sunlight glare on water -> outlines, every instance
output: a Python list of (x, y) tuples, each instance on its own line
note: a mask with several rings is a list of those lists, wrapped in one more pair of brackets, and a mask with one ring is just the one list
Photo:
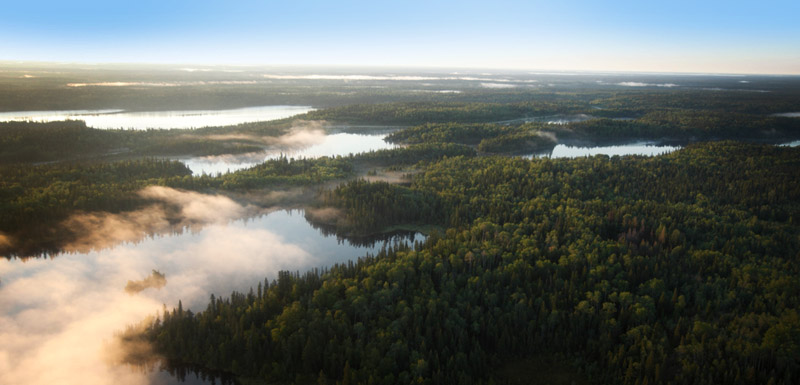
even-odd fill
[(284, 156), (297, 159), (304, 158), (316, 158), (324, 156), (335, 157), (397, 147), (397, 145), (384, 141), (386, 133), (365, 135), (349, 133), (337, 133), (324, 136), (320, 143), (316, 143), (304, 148), (297, 149), (289, 148), (276, 148), (262, 152), (245, 154), (198, 157), (179, 159), (191, 169), (194, 175), (225, 173), (247, 168), (257, 165), (269, 159), (274, 159)]
[(680, 149), (680, 146), (657, 145), (646, 143), (634, 143), (630, 144), (609, 146), (581, 147), (569, 146), (561, 144), (556, 145), (551, 152), (530, 155), (527, 157), (571, 158), (599, 155), (617, 156), (636, 155), (653, 156), (668, 153)]
[(276, 120), (290, 117), (308, 112), (315, 109), (307, 106), (262, 106), (222, 110), (187, 110), (128, 112), (113, 109), (105, 110), (34, 111), (24, 112), (12, 112), (0, 113), (0, 122), (7, 121), (24, 121), (45, 122), (69, 120), (82, 120), (86, 122), (87, 126), (99, 129), (133, 129), (137, 130), (154, 129), (182, 129), (223, 126), (262, 121)]

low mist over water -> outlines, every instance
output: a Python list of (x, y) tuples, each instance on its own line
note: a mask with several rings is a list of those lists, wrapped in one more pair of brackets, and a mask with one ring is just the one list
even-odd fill
[(274, 159), (283, 156), (296, 159), (309, 158), (344, 156), (378, 150), (395, 148), (397, 145), (384, 141), (386, 134), (371, 134), (365, 135), (349, 133), (322, 134), (315, 137), (307, 136), (305, 141), (297, 141), (293, 143), (283, 143), (272, 149), (261, 152), (244, 154), (184, 158), (179, 160), (188, 166), (195, 175), (206, 174), (212, 175), (234, 171), (251, 167), (270, 159)]
[[(280, 270), (303, 271), (353, 259), (379, 250), (383, 242), (367, 247), (354, 245), (347, 241), (324, 235), (309, 224), (301, 211), (278, 211), (252, 219), (227, 221), (251, 210), (224, 197), (205, 196), (182, 202), (183, 210), (202, 216), (202, 212), (214, 212), (202, 229), (172, 236), (159, 236), (98, 251), (57, 255), (50, 259), (0, 260), (0, 308), (4, 309), (0, 321), (0, 383), (38, 385), (50, 384), (117, 385), (164, 383), (165, 373), (146, 373), (127, 366), (113, 365), (122, 353), (111, 342), (115, 333), (160, 311), (163, 305), (174, 308), (181, 299), (183, 307), (197, 311), (203, 310), (210, 295), (225, 296), (233, 290), (245, 291), (267, 278), (274, 279)], [(126, 222), (118, 221), (117, 230), (123, 231)], [(161, 195), (170, 195), (172, 190), (164, 189)]]

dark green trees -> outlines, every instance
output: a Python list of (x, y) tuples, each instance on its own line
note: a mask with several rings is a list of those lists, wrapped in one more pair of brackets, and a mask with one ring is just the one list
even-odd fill
[(205, 311), (195, 314), (177, 308), (149, 327), (149, 338), (168, 356), (253, 378), (312, 382), (318, 380), (357, 383), (476, 383), (492, 381), (492, 369), (515, 357), (558, 355), (599, 383), (746, 384), (794, 384), (800, 376), (797, 321), (800, 243), (797, 224), (800, 196), (797, 175), (800, 159), (797, 149), (722, 143), (699, 145), (662, 157), (592, 158), (569, 160), (490, 158), (451, 158), (428, 166), (409, 188), (353, 181), (328, 197), (349, 215), (425, 215), (429, 212), (392, 213), (389, 200), (436, 202), (435, 216), (452, 226), (443, 233), (431, 235), (423, 245), (385, 250), (376, 256), (302, 275), (282, 273), (275, 282), (262, 284), (256, 293), (234, 293), (227, 299), (213, 299)]

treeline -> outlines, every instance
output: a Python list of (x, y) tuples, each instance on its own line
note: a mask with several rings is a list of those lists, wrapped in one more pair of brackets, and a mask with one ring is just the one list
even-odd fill
[(800, 119), (783, 117), (773, 117), (726, 112), (683, 110), (659, 110), (648, 112), (639, 118), (630, 120), (598, 119), (572, 123), (567, 126), (572, 132), (559, 131), (562, 136), (578, 136), (587, 137), (597, 141), (606, 141), (640, 139), (663, 139), (708, 140), (735, 139), (761, 141), (780, 140), (800, 137)]
[(656, 109), (674, 109), (723, 112), (734, 112), (743, 114), (766, 115), (776, 113), (798, 111), (800, 107), (800, 98), (796, 86), (783, 84), (771, 84), (772, 87), (779, 87), (783, 89), (775, 92), (761, 92), (757, 89), (746, 90), (752, 86), (741, 85), (728, 87), (734, 89), (691, 89), (679, 88), (659, 90), (627, 90), (599, 95), (590, 103), (594, 106), (600, 108), (588, 113), (603, 117), (637, 117)]
[(373, 165), (386, 166), (394, 166), (411, 165), (421, 162), (427, 162), (439, 160), (446, 157), (465, 156), (473, 156), (476, 154), (474, 149), (463, 145), (448, 143), (425, 143), (421, 144), (416, 144), (390, 149), (377, 150), (354, 155), (350, 158), (357, 162), (362, 162)]
[(56, 252), (71, 239), (72, 233), (61, 225), (62, 221), (77, 212), (105, 212), (116, 213), (138, 209), (151, 202), (139, 196), (137, 192), (147, 186), (156, 185), (202, 192), (227, 192), (234, 193), (259, 190), (266, 195), (270, 191), (297, 187), (310, 188), (332, 180), (342, 180), (353, 176), (358, 168), (381, 166), (407, 166), (422, 162), (433, 162), (447, 157), (472, 156), (476, 152), (469, 147), (452, 144), (422, 144), (343, 157), (324, 157), (313, 159), (292, 159), (285, 157), (270, 159), (250, 168), (219, 175), (195, 175), (181, 162), (148, 158), (113, 162), (96, 161), (68, 162), (33, 165), (0, 165), (0, 234), (11, 235), (16, 241), (12, 245), (0, 244), (0, 253), (4, 256), (37, 256), (44, 252)]
[(204, 192), (215, 191), (241, 191), (259, 189), (280, 189), (309, 186), (334, 179), (342, 179), (351, 175), (353, 168), (352, 160), (345, 158), (289, 159), (284, 157), (267, 161), (251, 168), (217, 176), (194, 176), (184, 164), (177, 161), (147, 159), (109, 162), (56, 163), (22, 167), (13, 165), (0, 167), (0, 231), (16, 240), (11, 244), (0, 244), (0, 253), (4, 256), (37, 256), (44, 252), (56, 253), (76, 235), (61, 223), (71, 215), (81, 212), (119, 213), (138, 209), (154, 202), (137, 194), (144, 187), (156, 185)]
[(385, 232), (387, 228), (397, 225), (442, 225), (441, 220), (445, 217), (443, 203), (439, 196), (435, 193), (417, 190), (384, 182), (376, 182), (372, 183), (359, 179), (342, 184), (331, 190), (323, 192), (319, 204), (340, 209), (346, 214), (342, 217), (333, 219), (330, 224), (335, 225), (339, 233), (361, 235), (368, 235)]
[[(599, 93), (586, 91), (573, 94), (531, 94), (531, 100), (505, 103), (465, 102), (413, 102), (351, 105), (313, 111), (296, 119), (187, 130), (100, 130), (87, 127), (83, 122), (73, 121), (44, 123), (26, 122), (0, 122), (0, 162), (6, 164), (72, 160), (101, 157), (109, 158), (159, 156), (236, 154), (263, 150), (270, 139), (288, 133), (292, 128), (304, 125), (303, 119), (375, 124), (410, 124), (416, 126), (391, 134), (388, 139), (400, 143), (455, 143), (479, 146), (478, 150), (484, 152), (534, 152), (551, 146), (547, 136), (536, 135), (531, 131), (556, 133), (562, 139), (578, 139), (602, 142), (642, 139), (710, 140), (731, 139), (758, 140), (791, 140), (800, 136), (800, 119), (768, 116), (774, 112), (788, 112), (800, 110), (800, 101), (791, 94), (757, 94), (684, 91)], [(485, 123), (521, 120), (555, 114), (576, 114), (589, 114), (600, 118), (566, 125), (562, 127), (541, 124), (503, 125)], [(777, 103), (767, 110), (769, 100)]]
[(398, 143), (456, 143), (476, 146), (478, 151), (486, 153), (505, 153), (534, 152), (554, 147), (555, 143), (554, 138), (549, 137), (546, 131), (549, 127), (543, 124), (530, 123), (519, 125), (446, 123), (429, 123), (400, 130), (387, 136), (386, 141)]
[(442, 234), (432, 234), (424, 244), (381, 251), (379, 255), (303, 275), (282, 272), (276, 281), (259, 284), (257, 289), (220, 299), (212, 297), (205, 311), (194, 313), (180, 307), (163, 313), (145, 334), (166, 356), (264, 381), (363, 383), (492, 383), (490, 372), (505, 361), (522, 357), (548, 355), (566, 356), (577, 369), (598, 383), (641, 384), (794, 384), (800, 379), (800, 276), (798, 227), (800, 190), (797, 180), (800, 149), (727, 143), (696, 145), (661, 157), (598, 157), (575, 159), (450, 158), (428, 166), (409, 190), (357, 181), (331, 194), (350, 215), (376, 215), (392, 206), (383, 200), (416, 196), (441, 202), (438, 221), (449, 221), (452, 226)]
[(103, 154), (121, 146), (115, 143), (116, 138), (113, 132), (109, 131), (94, 130), (87, 127), (83, 121), (64, 121), (60, 122), (37, 123), (29, 122), (0, 122), (0, 163), (16, 163), (54, 161), (67, 159), (88, 154)]
[[(355, 123), (420, 125), (428, 123), (486, 123), (563, 114), (587, 114), (601, 118), (614, 118), (637, 119), (651, 113), (656, 113), (644, 122), (657, 124), (659, 119), (667, 118), (669, 124), (664, 128), (670, 130), (680, 121), (682, 126), (707, 131), (710, 125), (719, 131), (734, 123), (734, 128), (746, 130), (750, 128), (760, 130), (763, 126), (776, 125), (780, 127), (790, 124), (790, 120), (769, 117), (775, 113), (800, 111), (800, 95), (790, 90), (779, 92), (754, 92), (692, 89), (666, 89), (657, 91), (621, 90), (613, 92), (584, 89), (551, 94), (538, 92), (520, 94), (511, 99), (490, 103), (485, 102), (490, 95), (476, 94), (482, 98), (474, 101), (422, 102), (404, 102), (348, 105), (309, 112), (303, 118)], [(726, 134), (720, 131), (714, 134)]]
[(454, 123), (429, 123), (411, 127), (396, 131), (386, 137), (387, 141), (395, 143), (417, 144), (422, 143), (446, 143), (450, 142), (471, 145), (476, 145), (485, 138), (490, 137), (494, 137), (518, 131), (517, 127), (496, 124)]
[(585, 103), (569, 100), (550, 100), (542, 101), (534, 99), (529, 101), (512, 103), (450, 102), (415, 102), (372, 104), (360, 104), (337, 107), (309, 112), (305, 117), (309, 119), (316, 119), (355, 123), (390, 124), (412, 124), (458, 122), (470, 123), (498, 121), (579, 111), (587, 107)]
[(542, 132), (532, 131), (522, 131), (483, 139), (477, 147), (478, 151), (485, 153), (536, 153), (551, 149), (556, 145), (554, 138), (546, 135)]
[(251, 123), (232, 126), (195, 129), (145, 130), (96, 129), (89, 127), (82, 121), (58, 121), (56, 122), (0, 122), (0, 164), (73, 160), (103, 157), (136, 157), (157, 156), (234, 154), (259, 151), (266, 147), (260, 136), (279, 136), (288, 132), (291, 126), (290, 121), (265, 122)]
[(23, 167), (13, 166), (0, 166), (0, 210), (3, 214), (0, 218), (0, 233), (7, 233), (17, 240), (12, 245), (0, 244), (0, 252), (5, 256), (15, 255), (26, 256), (59, 249), (59, 245), (71, 236), (70, 229), (54, 229), (55, 225), (72, 214), (81, 211), (122, 212), (142, 207), (147, 201), (136, 193), (148, 185), (166, 185), (169, 181), (190, 176), (192, 172), (183, 164), (176, 161), (143, 159), (110, 163), (62, 163)]
[(312, 159), (295, 159), (282, 156), (278, 158), (266, 160), (262, 163), (247, 169), (219, 175), (204, 175), (180, 178), (169, 182), (169, 186), (201, 191), (212, 190), (243, 190), (308, 186), (335, 179), (342, 179), (351, 175), (353, 171), (353, 163), (350, 158), (340, 157), (323, 157)]

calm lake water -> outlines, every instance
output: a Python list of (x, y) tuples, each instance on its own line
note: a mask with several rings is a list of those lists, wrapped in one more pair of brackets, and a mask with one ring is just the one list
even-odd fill
[(668, 153), (680, 149), (680, 146), (657, 145), (645, 142), (640, 142), (636, 143), (608, 146), (582, 147), (559, 144), (554, 147), (552, 151), (548, 152), (527, 155), (528, 158), (538, 157), (561, 158), (572, 158), (599, 155), (617, 156), (632, 155), (638, 155), (653, 156)]
[(501, 124), (515, 124), (533, 122), (544, 123), (556, 125), (562, 125), (575, 122), (581, 122), (597, 118), (587, 114), (557, 114), (555, 115), (551, 115), (535, 117), (523, 118), (500, 121), (494, 122)]
[[(369, 246), (360, 246), (314, 229), (304, 218), (302, 210), (275, 212), (253, 219), (208, 224), (203, 229), (170, 236), (158, 236), (100, 251), (58, 255), (51, 259), (0, 260), (0, 341), (0, 384), (176, 384), (181, 382), (164, 371), (147, 372), (125, 365), (109, 365), (106, 360), (115, 350), (109, 344), (114, 333), (160, 311), (163, 303), (171, 309), (181, 301), (184, 307), (195, 311), (204, 309), (211, 294), (226, 296), (233, 290), (245, 291), (267, 278), (274, 279), (280, 270), (303, 271), (355, 259), (368, 253), (376, 253), (385, 243), (407, 238), (396, 238)], [(155, 269), (166, 275), (167, 285), (160, 289), (150, 288), (133, 295), (124, 291), (128, 280), (142, 280)], [(194, 383), (209, 383), (189, 374)]]
[(267, 160), (285, 156), (296, 159), (303, 158), (315, 158), (325, 156), (344, 156), (378, 150), (395, 148), (397, 145), (384, 141), (387, 133), (373, 134), (336, 133), (323, 136), (318, 142), (302, 148), (292, 148), (288, 147), (271, 149), (263, 152), (243, 154), (186, 158), (178, 159), (189, 167), (196, 176), (204, 173), (212, 175), (219, 173), (231, 172), (251, 167)]
[(252, 122), (276, 120), (290, 117), (308, 112), (315, 109), (307, 106), (263, 106), (222, 110), (195, 110), (173, 111), (127, 112), (121, 110), (84, 110), (9, 112), (0, 113), (0, 121), (31, 121), (44, 122), (68, 120), (82, 120), (86, 122), (87, 126), (100, 129), (131, 129), (142, 130), (150, 128), (161, 129), (182, 129), (233, 125)]
[(777, 113), (772, 115), (772, 116), (783, 117), (800, 117), (800, 112), (789, 112), (787, 113)]
[(569, 114), (567, 115), (562, 114), (558, 115), (545, 116), (538, 118), (528, 119), (528, 121), (535, 122), (541, 122), (549, 124), (564, 125), (570, 123), (588, 121), (586, 120), (596, 119), (593, 116), (585, 114)]

